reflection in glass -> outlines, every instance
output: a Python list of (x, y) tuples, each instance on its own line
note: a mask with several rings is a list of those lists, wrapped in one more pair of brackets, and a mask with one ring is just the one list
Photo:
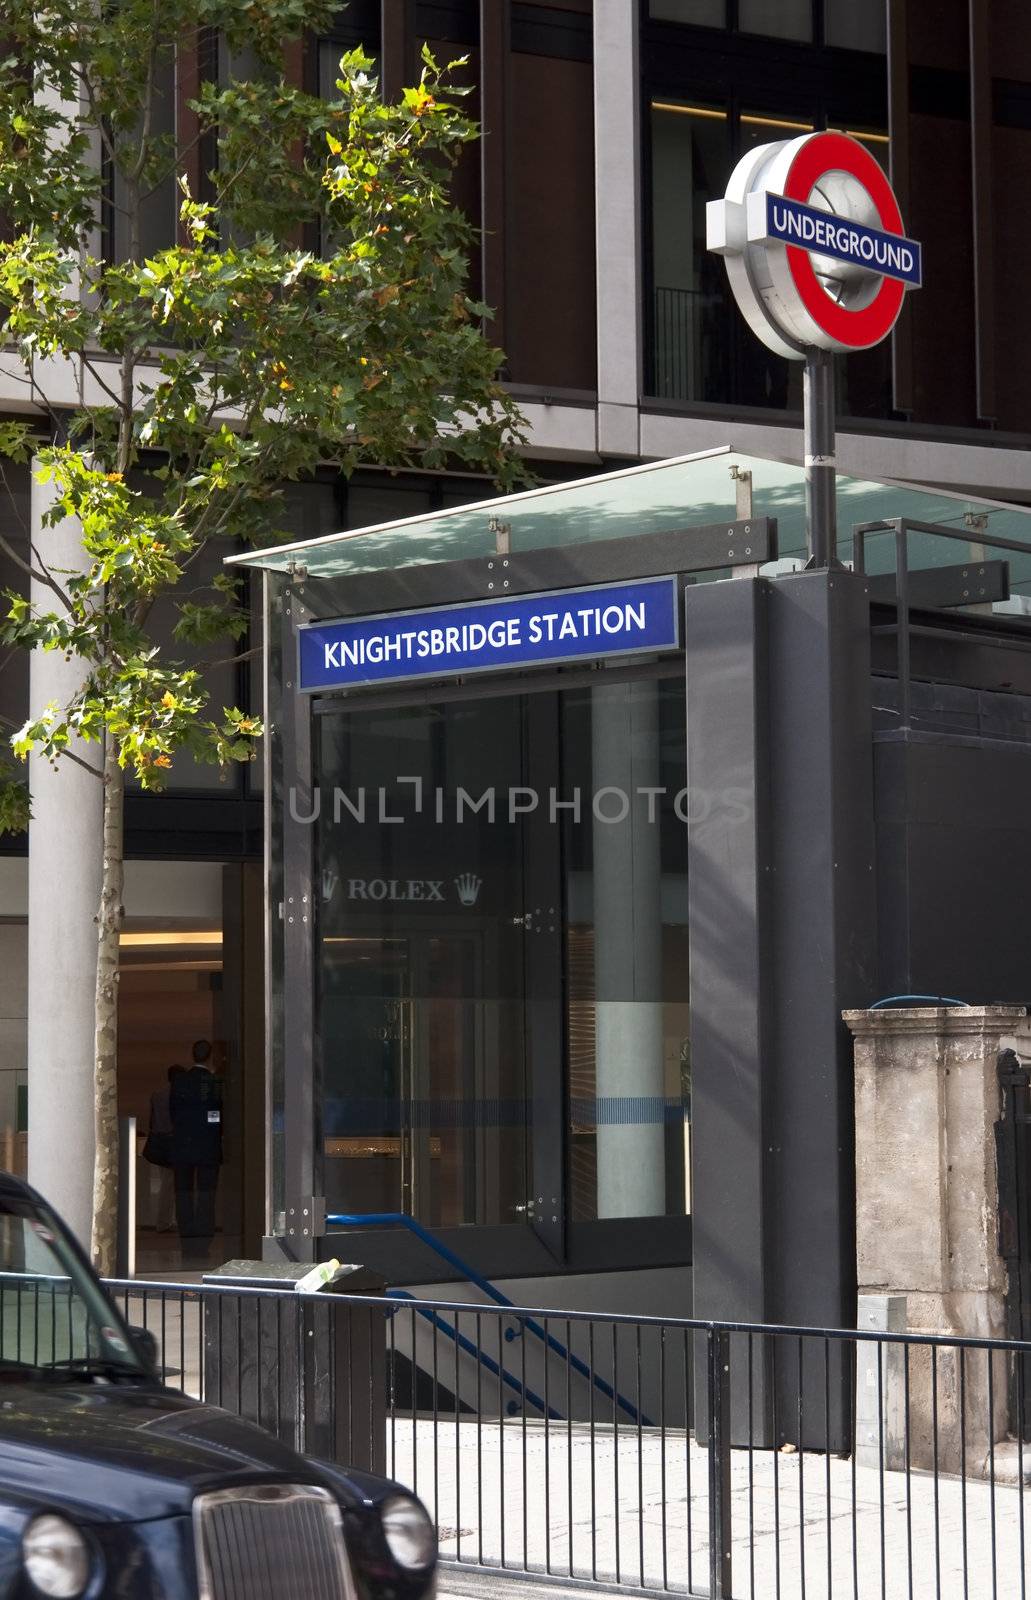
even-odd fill
[(722, 399), (726, 381), (726, 332), (730, 310), (723, 262), (706, 250), (705, 205), (723, 193), (731, 166), (727, 116), (722, 108), (662, 100), (651, 103), (652, 236), (654, 296), (654, 392), (658, 397), (679, 400)]
[(573, 1218), (683, 1214), (690, 1209), (689, 1106), (689, 978), (687, 925), (687, 830), (676, 809), (687, 815), (684, 684), (678, 679), (607, 684), (564, 698), (563, 741), (581, 791), (592, 796), (591, 807), (567, 818), (570, 1121)]
[(120, 1322), (92, 1275), (82, 1266), (53, 1215), (36, 1201), (10, 1194), (0, 1204), (0, 1381), (67, 1376), (69, 1364), (100, 1361), (129, 1376), (143, 1376), (141, 1364)]

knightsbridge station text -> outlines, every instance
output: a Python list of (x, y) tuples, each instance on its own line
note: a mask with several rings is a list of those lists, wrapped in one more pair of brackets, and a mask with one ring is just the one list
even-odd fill
[(496, 619), (488, 623), (472, 622), (442, 627), (426, 627), (323, 642), (325, 668), (394, 661), (398, 662), (506, 648), (517, 649), (520, 645), (569, 640), (581, 641), (645, 630), (647, 623), (645, 603), (586, 607), (573, 611), (551, 611), (524, 619), (517, 615)]

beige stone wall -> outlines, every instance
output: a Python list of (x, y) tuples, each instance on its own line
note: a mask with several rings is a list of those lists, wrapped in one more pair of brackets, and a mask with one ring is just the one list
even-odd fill
[[(1007, 1044), (1031, 1054), (1028, 1020), (1022, 1009), (1010, 1007), (924, 1008), (845, 1013), (855, 1039), (857, 1277), (860, 1296), (904, 1297), (907, 1331), (968, 1338), (1005, 1337), (1006, 1268), (999, 1254), (995, 1127), (1001, 1113), (996, 1059)], [(911, 1463), (929, 1466), (935, 1454), (943, 1470), (978, 1470), (992, 1441), (1006, 1437), (1007, 1374), (1005, 1357), (958, 1346), (931, 1356), (930, 1347), (913, 1346), (899, 1371), (901, 1383), (908, 1369)]]

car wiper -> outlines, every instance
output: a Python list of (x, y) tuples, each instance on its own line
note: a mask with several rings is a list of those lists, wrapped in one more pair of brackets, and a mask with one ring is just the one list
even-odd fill
[(36, 1370), (47, 1376), (52, 1375), (72, 1379), (79, 1376), (106, 1378), (110, 1381), (128, 1380), (136, 1382), (146, 1380), (148, 1375), (143, 1369), (134, 1365), (103, 1357), (78, 1357), (45, 1364)]

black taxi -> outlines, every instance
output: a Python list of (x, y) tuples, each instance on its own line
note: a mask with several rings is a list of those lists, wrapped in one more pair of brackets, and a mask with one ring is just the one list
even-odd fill
[(435, 1586), (436, 1531), (420, 1501), (390, 1481), (306, 1458), (249, 1423), (161, 1385), (151, 1336), (128, 1327), (64, 1224), (39, 1195), (18, 1179), (0, 1173), (0, 1600), (313, 1600), (425, 1600)]

